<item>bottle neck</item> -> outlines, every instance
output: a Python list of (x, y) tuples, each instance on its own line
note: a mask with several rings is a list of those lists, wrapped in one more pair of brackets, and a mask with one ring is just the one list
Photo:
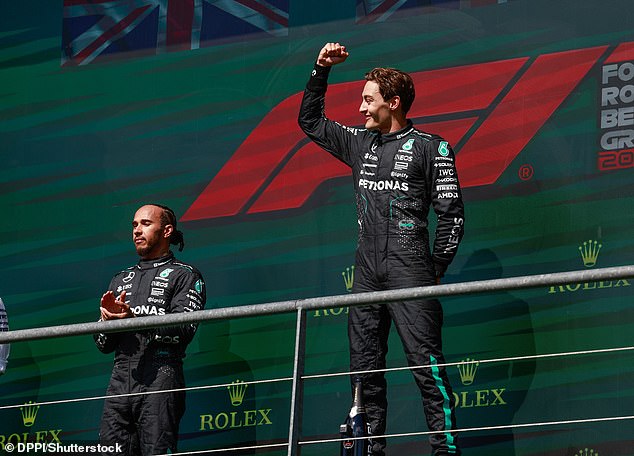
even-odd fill
[(365, 412), (363, 404), (363, 396), (362, 383), (359, 381), (355, 381), (354, 388), (353, 396), (353, 400), (349, 416), (352, 418), (357, 415)]
[(362, 386), (361, 382), (355, 382), (354, 388), (353, 399), (353, 406), (362, 406)]

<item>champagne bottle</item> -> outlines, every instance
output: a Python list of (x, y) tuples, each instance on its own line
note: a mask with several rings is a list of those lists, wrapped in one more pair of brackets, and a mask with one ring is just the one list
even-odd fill
[[(349, 413), (344, 422), (340, 427), (340, 433), (343, 438), (369, 437), (370, 431), (364, 406), (363, 405), (363, 397), (362, 378), (357, 376), (353, 379), (354, 389), (352, 405)], [(341, 456), (371, 456), (371, 447), (368, 439), (360, 439), (358, 440), (343, 440), (341, 450)]]
[[(10, 350), (10, 344), (0, 344), (0, 375), (4, 374), (5, 372)], [(9, 331), (7, 315), (5, 309), (2, 299), (0, 297), (0, 331)]]

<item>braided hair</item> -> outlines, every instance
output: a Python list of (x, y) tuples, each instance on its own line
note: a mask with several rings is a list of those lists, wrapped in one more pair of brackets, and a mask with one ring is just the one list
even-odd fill
[(169, 240), (171, 245), (179, 245), (179, 251), (182, 251), (184, 247), (184, 237), (183, 232), (177, 229), (177, 219), (173, 210), (165, 205), (157, 204), (151, 204), (162, 209), (163, 211), (160, 218), (162, 228), (169, 224), (173, 226), (174, 228)]

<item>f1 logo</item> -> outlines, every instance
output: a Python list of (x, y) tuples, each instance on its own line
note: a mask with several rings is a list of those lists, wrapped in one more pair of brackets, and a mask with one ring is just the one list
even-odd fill
[[(607, 50), (607, 45), (550, 54), (411, 73), (415, 86), (425, 88), (425, 103), (415, 103), (408, 115), (419, 129), (440, 134), (454, 146), (459, 177), (463, 188), (488, 185), (496, 181)], [(330, 179), (350, 175), (350, 169), (308, 140), (295, 122), (302, 94), (297, 93), (282, 101), (265, 116), (186, 212), (181, 220), (197, 220), (282, 210), (301, 207), (321, 184)], [(362, 85), (362, 81), (329, 85), (327, 97), (338, 100), (328, 112), (329, 117), (345, 125), (355, 126), (361, 122), (356, 108)]]

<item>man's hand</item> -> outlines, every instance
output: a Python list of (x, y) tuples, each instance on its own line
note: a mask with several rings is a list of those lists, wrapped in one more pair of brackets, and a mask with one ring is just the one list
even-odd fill
[(317, 59), (317, 64), (324, 67), (329, 67), (341, 63), (345, 61), (349, 55), (348, 50), (347, 52), (346, 47), (338, 43), (326, 43), (321, 50)]
[(109, 291), (104, 293), (101, 299), (100, 310), (102, 320), (108, 320), (135, 317), (129, 306), (125, 302), (126, 291), (122, 291), (120, 295), (115, 298), (113, 291)]

